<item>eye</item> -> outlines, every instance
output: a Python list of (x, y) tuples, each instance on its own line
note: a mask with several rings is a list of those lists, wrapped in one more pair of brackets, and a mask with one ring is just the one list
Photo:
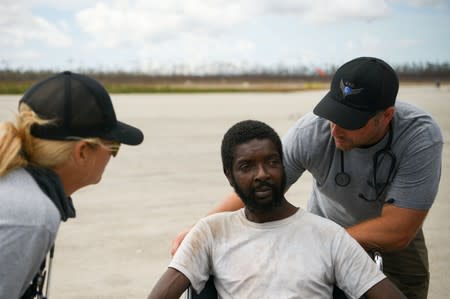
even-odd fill
[(239, 164), (238, 169), (241, 171), (245, 172), (250, 170), (251, 168), (251, 164), (247, 162), (242, 162), (244, 163)]
[(269, 160), (268, 159), (268, 164), (271, 166), (275, 167), (280, 165), (281, 164), (281, 160), (278, 158), (273, 158)]

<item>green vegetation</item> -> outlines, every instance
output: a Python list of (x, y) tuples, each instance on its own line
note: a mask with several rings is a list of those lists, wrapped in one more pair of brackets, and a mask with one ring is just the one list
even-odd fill
[[(77, 72), (89, 75), (97, 79), (112, 93), (182, 93), (239, 92), (287, 92), (320, 89), (327, 89), (336, 67), (332, 66), (327, 69), (312, 71), (305, 68), (289, 69), (260, 69), (234, 74), (213, 74), (209, 75), (179, 74), (175, 73), (167, 75), (149, 74), (138, 72), (124, 72), (120, 71), (104, 72), (89, 70), (74, 70)], [(402, 84), (434, 83), (448, 84), (450, 80), (450, 63), (427, 64), (408, 64), (395, 67)], [(56, 73), (56, 71), (45, 70), (41, 71), (35, 71), (0, 69), (0, 94), (22, 94), (34, 83), (44, 78)]]
[(179, 85), (138, 85), (116, 84), (106, 84), (105, 87), (112, 93), (213, 93), (255, 92), (286, 92), (317, 89), (324, 89), (327, 85), (318, 82), (316, 83), (305, 84), (287, 85), (281, 82), (279, 83), (273, 82), (269, 84), (245, 84), (240, 86), (238, 85), (208, 84), (191, 84), (187, 86)]
[(26, 82), (0, 82), (0, 94), (21, 94), (27, 89), (31, 86), (32, 83), (30, 82), (24, 83)]
[[(319, 82), (312, 82), (303, 84), (289, 85), (281, 83), (272, 82), (269, 84), (251, 84), (239, 86), (240, 85), (231, 85), (209, 84), (183, 86), (177, 85), (152, 85), (120, 84), (105, 84), (106, 89), (111, 93), (225, 93), (248, 92), (287, 92), (318, 89), (324, 89), (329, 85)], [(0, 82), (0, 94), (23, 94), (34, 82)]]

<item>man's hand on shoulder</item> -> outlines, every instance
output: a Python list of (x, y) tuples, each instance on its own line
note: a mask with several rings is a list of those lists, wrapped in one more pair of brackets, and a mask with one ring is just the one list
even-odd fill
[(170, 250), (170, 254), (173, 256), (176, 252), (179, 247), (186, 236), (192, 228), (192, 226), (191, 226), (187, 228), (186, 228), (180, 232), (179, 232), (175, 238), (172, 242), (172, 245)]

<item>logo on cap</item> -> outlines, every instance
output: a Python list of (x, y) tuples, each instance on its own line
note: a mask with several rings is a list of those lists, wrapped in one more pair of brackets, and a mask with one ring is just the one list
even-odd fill
[(345, 83), (345, 85), (342, 79), (341, 79), (340, 83), (340, 87), (343, 97), (344, 98), (349, 95), (352, 95), (359, 94), (364, 88), (355, 89), (351, 86), (352, 84), (348, 82)]

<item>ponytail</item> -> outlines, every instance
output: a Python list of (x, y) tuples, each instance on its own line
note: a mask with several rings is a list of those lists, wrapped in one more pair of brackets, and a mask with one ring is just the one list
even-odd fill
[(29, 165), (48, 168), (52, 168), (65, 162), (69, 158), (73, 148), (75, 141), (66, 141), (46, 140), (34, 137), (30, 134), (30, 129), (33, 124), (45, 124), (52, 121), (40, 119), (26, 104), (20, 104), (19, 113), (16, 119), (16, 124), (9, 122), (4, 122), (0, 124), (0, 176), (4, 175), (15, 168), (22, 167)]

